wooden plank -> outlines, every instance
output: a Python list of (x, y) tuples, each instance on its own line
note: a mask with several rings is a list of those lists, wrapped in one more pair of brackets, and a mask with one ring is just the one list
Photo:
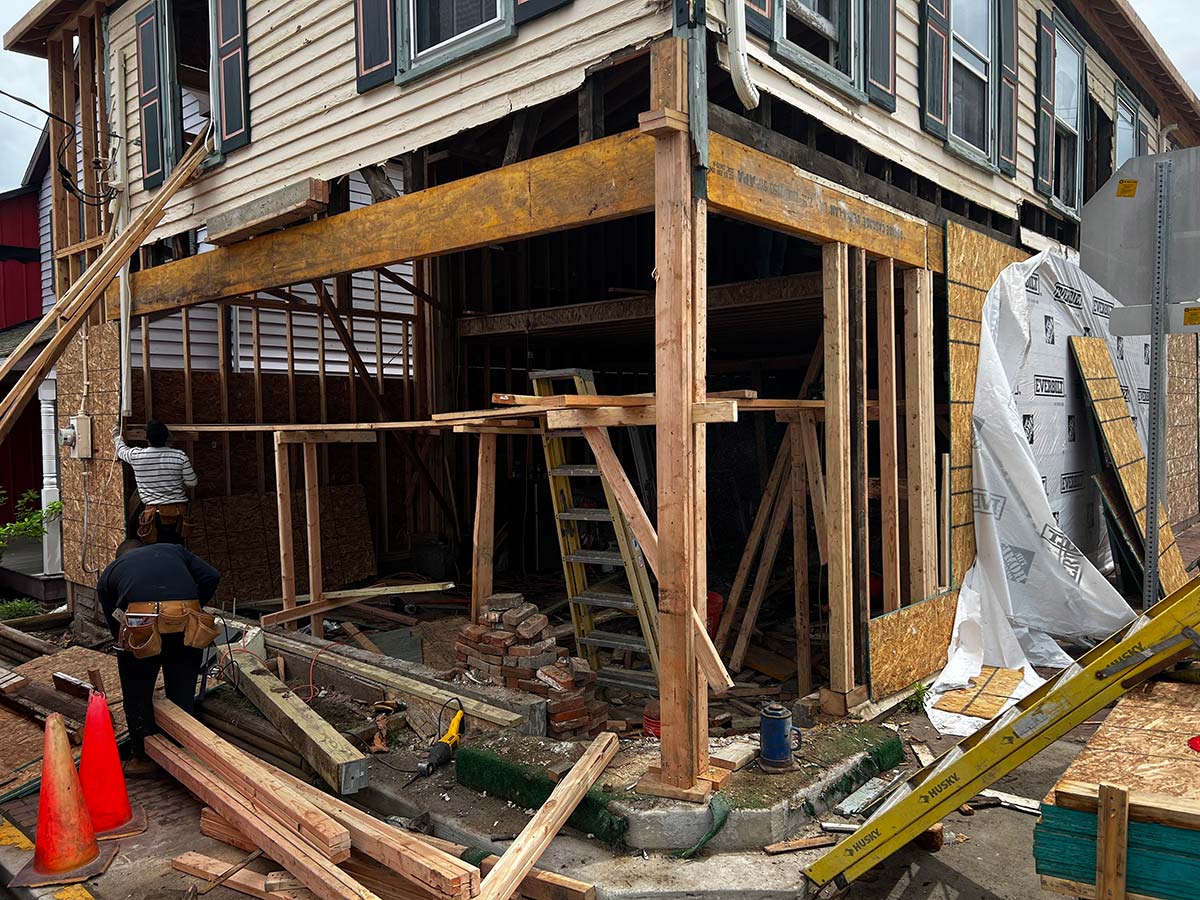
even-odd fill
[(269, 671), (256, 664), (226, 666), (225, 676), (288, 740), (329, 786), (341, 794), (353, 793), (366, 785), (368, 776), (367, 757), (352, 745), (331, 725)]
[(825, 476), (822, 469), (821, 450), (816, 428), (815, 417), (810, 413), (802, 415), (796, 424), (804, 451), (804, 461), (806, 478), (813, 516), (819, 562), (824, 565), (828, 563), (829, 547)]
[(377, 895), (363, 887), (332, 863), (320, 856), (301, 837), (275, 825), (268, 817), (264, 819), (246, 802), (244, 797), (231, 790), (207, 767), (158, 734), (145, 739), (146, 753), (194, 795), (234, 824), (276, 861), (283, 865), (322, 900), (379, 900)]
[(276, 819), (302, 836), (326, 858), (337, 864), (349, 858), (351, 842), (348, 830), (266, 769), (256, 758), (234, 746), (167, 699), (159, 697), (154, 700), (154, 721), (162, 731), (175, 740), (240, 794), (251, 800), (260, 808), (269, 811)]
[[(655, 366), (659, 559), (659, 692), (662, 717), (661, 779), (667, 786), (686, 791), (694, 789), (700, 769), (698, 686), (692, 613), (696, 584), (695, 529), (697, 522), (696, 487), (696, 437), (691, 410), (697, 373), (697, 349), (705, 324), (704, 280), (696, 278), (694, 237), (696, 206), (693, 199), (691, 149), (688, 133), (671, 131), (654, 137), (655, 268), (656, 272)], [(651, 46), (651, 111), (667, 107), (686, 113), (688, 63), (685, 40), (669, 36)], [(703, 363), (698, 372), (703, 383)]]
[[(1128, 791), (1128, 819), (1133, 821), (1157, 824), (1173, 828), (1200, 830), (1200, 801), (1140, 791)], [(1054, 786), (1053, 801), (1056, 806), (1095, 814), (1100, 807), (1098, 784), (1071, 780), (1061, 780)]]
[(467, 899), (479, 893), (481, 882), (478, 868), (426, 842), (423, 838), (386, 823), (373, 815), (279, 770), (274, 770), (275, 774), (347, 828), (350, 833), (353, 849), (369, 856), (387, 868), (404, 876), (438, 897)]
[(789, 521), (792, 509), (791, 496), (791, 471), (785, 471), (780, 489), (780, 498), (773, 510), (746, 610), (739, 633), (730, 657), (730, 669), (736, 673), (742, 668), (773, 570), (783, 533)]
[(876, 255), (923, 267), (927, 264), (925, 222), (915, 217), (904, 215), (826, 182), (817, 180), (796, 166), (711, 131), (708, 179), (708, 204), (713, 210), (818, 242), (840, 242), (854, 244)]
[(495, 434), (480, 434), (479, 441), (474, 529), (474, 538), (472, 546), (472, 566), (470, 622), (478, 623), (480, 610), (493, 590), (493, 559), (496, 471), (496, 450), (497, 440)]
[[(308, 562), (309, 589), (312, 600), (307, 606), (311, 608), (320, 604), (323, 596), (320, 521), (317, 446), (310, 443), (303, 445), (307, 550)], [(323, 619), (319, 612), (311, 614), (310, 627), (312, 635), (319, 638), (323, 636)], [(284, 614), (291, 613), (285, 609)]]
[(827, 404), (825, 426), (825, 460), (827, 472), (825, 499), (827, 528), (830, 668), (830, 690), (845, 695), (854, 689), (855, 683), (853, 650), (854, 636), (851, 566), (849, 441), (850, 419), (847, 401), (849, 397), (848, 258), (847, 245), (838, 243), (823, 246), (824, 300), (824, 379)]
[(563, 779), (556, 784), (550, 795), (507, 849), (498, 863), (482, 880), (479, 893), (480, 900), (509, 900), (596, 780), (615, 756), (618, 749), (618, 740), (615, 734), (605, 732), (594, 739), (585, 752)]
[(861, 248), (851, 246), (848, 250), (848, 302), (850, 389), (850, 511), (853, 614), (855, 621), (853, 632), (856, 671), (867, 671), (867, 629), (870, 616), (870, 522), (868, 506), (868, 482), (866, 395), (867, 388), (866, 309), (867, 302), (865, 254)]
[(231, 298), (280, 285), (302, 283), (348, 271), (372, 270), (408, 260), (436, 256), (649, 211), (654, 204), (651, 156), (654, 140), (635, 132), (628, 132), (412, 193), (219, 249), (213, 259), (188, 258), (136, 273), (132, 282), (134, 316), (215, 300)]
[(806, 696), (812, 689), (812, 674), (808, 538), (807, 493), (802, 436), (798, 428), (789, 426), (785, 434), (785, 441), (790, 442), (791, 452), (791, 506), (793, 539), (794, 623), (796, 647), (797, 694)]
[(359, 646), (368, 651), (374, 653), (382, 654), (383, 652), (376, 644), (353, 623), (348, 621), (341, 623), (341, 627), (344, 633), (350, 636)]
[[(653, 426), (656, 422), (657, 406), (644, 406), (567, 410), (547, 409), (545, 413), (548, 429), (571, 429), (587, 427)], [(737, 422), (741, 404), (749, 401), (725, 400), (709, 400), (692, 404), (692, 420), (693, 424)]]
[(231, 244), (273, 229), (289, 225), (325, 211), (329, 204), (329, 182), (319, 179), (308, 178), (277, 188), (239, 205), (214, 214), (209, 218), (207, 242), (219, 246)]
[(796, 838), (774, 843), (766, 846), (762, 849), (769, 855), (772, 855), (833, 846), (839, 841), (838, 835), (819, 835), (814, 837)]
[(279, 434), (275, 433), (274, 445), (276, 490), (282, 600), (285, 609), (292, 609), (297, 605), (294, 560), (294, 547), (292, 525), (292, 500), (289, 455), (289, 447), (280, 441)]
[(389, 585), (385, 589), (373, 588), (322, 593), (320, 600), (311, 600), (306, 603), (299, 603), (294, 607), (263, 615), (259, 623), (266, 626), (283, 624), (307, 617), (317, 618), (330, 611), (360, 602), (363, 598), (387, 594), (422, 593), (448, 590), (454, 587), (454, 582), (432, 582), (407, 585)]
[(879, 425), (882, 586), (883, 612), (895, 610), (901, 606), (900, 563), (898, 438), (897, 417), (895, 290), (895, 265), (893, 259), (883, 259), (875, 262)]
[(908, 602), (929, 598), (935, 593), (937, 584), (936, 494), (934, 420), (932, 279), (928, 269), (909, 269), (904, 274), (904, 321), (906, 449), (907, 461), (909, 566), (910, 584)]
[(940, 472), (940, 488), (938, 510), (938, 537), (939, 583), (940, 589), (945, 589), (951, 583), (951, 513), (952, 505), (951, 494), (952, 482), (950, 453), (942, 453), (941, 457)]
[(1099, 788), (1097, 826), (1097, 869), (1096, 892), (1098, 900), (1126, 900), (1126, 869), (1128, 842), (1128, 793), (1125, 788), (1101, 782)]
[(370, 431), (363, 430), (353, 431), (324, 429), (314, 428), (314, 429), (283, 431), (277, 432), (279, 444), (336, 443), (375, 443), (378, 439), (376, 434)]
[[(314, 895), (306, 889), (283, 889), (268, 885), (267, 880), (270, 876), (247, 869), (243, 869), (226, 878), (222, 883), (223, 887), (263, 900), (306, 900)], [(173, 858), (170, 863), (175, 870), (204, 879), (210, 882), (220, 878), (232, 866), (229, 862), (189, 851)]]

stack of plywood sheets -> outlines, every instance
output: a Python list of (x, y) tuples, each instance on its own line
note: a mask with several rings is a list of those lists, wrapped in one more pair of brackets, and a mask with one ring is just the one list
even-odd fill
[[(1084, 381), (1093, 415), (1100, 431), (1107, 456), (1116, 474), (1122, 493), (1143, 540), (1146, 533), (1146, 496), (1147, 464), (1144, 451), (1135, 427), (1106, 342), (1103, 338), (1070, 337), (1071, 348)], [(1172, 593), (1187, 583), (1188, 577), (1169, 519), (1160, 504), (1158, 517), (1159, 525), (1159, 578), (1164, 595)]]
[(1116, 706), (1041, 805), (1041, 818), (1034, 832), (1034, 857), (1045, 889), (1078, 897), (1096, 896), (1099, 784), (1116, 785), (1128, 793), (1128, 826), (1123, 858), (1127, 896), (1170, 900), (1194, 900), (1200, 880), (1200, 753), (1189, 747), (1189, 741), (1200, 733), (1200, 686), (1155, 681), (1135, 690)]

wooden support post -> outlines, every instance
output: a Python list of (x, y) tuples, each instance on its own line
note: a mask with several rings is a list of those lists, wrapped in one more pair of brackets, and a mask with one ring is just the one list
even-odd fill
[(289, 445), (281, 442), (281, 433), (276, 432), (274, 439), (276, 488), (281, 574), (281, 593), (285, 610), (296, 607), (296, 593), (292, 520), (292, 503), (289, 455)]
[(907, 477), (910, 602), (933, 596), (937, 585), (937, 558), (935, 501), (936, 495), (933, 385), (933, 330), (931, 273), (924, 269), (910, 269), (904, 273), (904, 305)]
[(783, 533), (788, 523), (791, 510), (791, 469), (784, 473), (780, 491), (780, 498), (773, 510), (753, 586), (741, 628), (730, 659), (730, 669), (735, 672), (741, 669), (771, 577)]
[(855, 623), (853, 631), (856, 671), (866, 671), (866, 655), (867, 625), (870, 615), (869, 527), (866, 393), (867, 389), (866, 316), (866, 283), (865, 254), (861, 248), (851, 247), (848, 251), (848, 317), (850, 328), (850, 407), (851, 429), (850, 454), (851, 475), (850, 488), (853, 611)]
[(1096, 900), (1126, 900), (1126, 883), (1128, 836), (1128, 815), (1129, 797), (1126, 788), (1101, 782), (1099, 789), (1097, 811), (1097, 833)]
[[(691, 404), (704, 399), (704, 335), (706, 307), (703, 253), (697, 254), (697, 217), (707, 215), (702, 204), (694, 200), (690, 140), (686, 127), (688, 87), (687, 42), (673, 37), (657, 41), (651, 48), (651, 109), (641, 117), (655, 136), (656, 385), (660, 644), (659, 692), (662, 712), (661, 787), (701, 800), (708, 791), (697, 791), (697, 779), (706, 758), (707, 741), (698, 742), (706, 727), (706, 693), (699, 697), (693, 612), (705, 562), (696, 556), (696, 529), (705, 525), (703, 497), (697, 503), (697, 433), (705, 426), (693, 424)], [(684, 130), (659, 127), (664, 119), (684, 122)], [(654, 789), (649, 779), (644, 787)]]
[(850, 438), (849, 379), (851, 346), (848, 328), (848, 249), (845, 244), (831, 243), (823, 246), (824, 310), (824, 341), (826, 506), (828, 564), (830, 688), (822, 691), (822, 707), (837, 711), (855, 685), (853, 600), (852, 595), (849, 444)]
[(478, 624), (480, 610), (493, 590), (493, 565), (497, 438), (495, 434), (485, 433), (479, 435), (479, 447), (472, 566), (470, 621)]
[[(317, 444), (306, 442), (303, 446), (307, 543), (308, 554), (309, 592), (312, 604), (322, 600), (322, 571)], [(323, 616), (315, 613), (310, 620), (312, 636), (319, 638), (323, 637)]]
[[(78, 47), (79, 120), (80, 126), (82, 176), (83, 191), (90, 199), (99, 195), (96, 162), (98, 154), (96, 119), (96, 100), (95, 31), (99, 20), (85, 15), (79, 18)], [(98, 237), (101, 232), (101, 209), (104, 204), (92, 202), (84, 204), (82, 238), (87, 239)]]
[[(48, 94), (50, 109), (54, 116), (48, 120), (49, 144), (52, 149), (52, 162), (57, 159), (57, 152), (66, 138), (68, 125), (64, 124), (73, 120), (73, 110), (66, 111), (62, 71), (70, 52), (70, 43), (64, 50), (64, 40), (60, 34), (47, 39), (49, 82)], [(56, 250), (67, 246), (69, 242), (67, 228), (69, 195), (65, 189), (62, 176), (56, 164), (50, 164), (52, 206), (51, 223), (53, 234), (52, 246)], [(71, 282), (67, 260), (54, 258), (54, 284), (57, 298), (62, 298), (66, 294)]]
[(797, 679), (797, 694), (802, 697), (812, 690), (812, 676), (808, 536), (807, 499), (805, 464), (802, 433), (797, 426), (791, 425), (787, 430), (785, 439), (790, 442), (791, 472), (791, 498), (795, 603), (794, 622), (796, 645)]
[(895, 345), (895, 269), (893, 259), (882, 259), (875, 263), (879, 418), (882, 585), (883, 611), (892, 611), (900, 607), (899, 510), (899, 478), (897, 448), (897, 399)]

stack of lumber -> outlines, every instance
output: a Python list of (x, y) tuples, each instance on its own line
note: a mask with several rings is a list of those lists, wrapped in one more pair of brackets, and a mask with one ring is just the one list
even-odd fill
[(1200, 686), (1155, 681), (1137, 689), (1117, 704), (1041, 805), (1041, 817), (1034, 831), (1034, 858), (1044, 889), (1076, 897), (1123, 896), (1181, 900), (1195, 899), (1200, 878), (1200, 755), (1188, 745), (1200, 731)]
[(23, 663), (44, 655), (54, 654), (61, 649), (58, 645), (46, 641), (4, 624), (0, 624), (0, 658), (11, 663)]
[[(534, 871), (533, 865), (616, 751), (616, 737), (608, 734), (596, 740), (501, 859), (494, 861), (483, 879), (479, 868), (455, 855), (457, 850), (395, 827), (265, 763), (240, 750), (166, 700), (155, 703), (156, 722), (164, 733), (147, 739), (147, 753), (206, 805), (201, 817), (201, 832), (245, 850), (262, 849), (266, 857), (287, 872), (255, 873), (228, 882), (229, 887), (253, 896), (314, 897), (324, 900), (376, 900), (381, 897), (409, 900), (507, 900), (514, 895), (532, 900), (594, 900), (591, 886)], [(228, 864), (188, 852), (172, 862), (178, 870), (206, 878), (222, 873)]]
[(466, 624), (459, 631), (455, 648), (457, 660), (482, 679), (514, 689), (519, 689), (520, 682), (532, 679), (537, 669), (568, 655), (568, 649), (559, 646), (546, 616), (540, 613), (534, 604), (526, 602), (521, 594), (515, 593), (492, 594), (480, 609), (479, 624)]

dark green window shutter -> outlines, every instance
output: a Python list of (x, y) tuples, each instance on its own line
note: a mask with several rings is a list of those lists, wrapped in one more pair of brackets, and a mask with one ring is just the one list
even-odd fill
[(866, 0), (865, 18), (866, 30), (866, 63), (865, 80), (869, 100), (891, 112), (896, 110), (895, 81), (896, 0)]
[(921, 39), (921, 70), (922, 124), (925, 130), (941, 138), (946, 138), (948, 133), (948, 97), (949, 43), (948, 0), (922, 0)]
[(998, 165), (1003, 174), (1013, 177), (1016, 173), (1017, 161), (1016, 145), (1018, 97), (1018, 35), (1016, 17), (1016, 0), (998, 0), (998, 44), (1000, 67), (997, 110), (998, 120)]
[(248, 144), (251, 138), (250, 129), (245, 12), (245, 0), (217, 0), (217, 20), (216, 24), (217, 48), (216, 71), (220, 105), (218, 113), (220, 148), (223, 154)]
[(356, 91), (362, 93), (380, 85), (393, 81), (397, 70), (395, 7), (396, 0), (355, 0), (356, 74)]
[(1035, 162), (1035, 188), (1039, 193), (1049, 196), (1053, 193), (1054, 171), (1055, 96), (1054, 91), (1055, 56), (1055, 33), (1053, 19), (1040, 10), (1038, 16), (1036, 145)]
[(768, 40), (774, 40), (772, 17), (773, 7), (773, 0), (745, 0), (747, 30)]
[(152, 2), (137, 12), (135, 18), (139, 113), (140, 122), (143, 187), (149, 189), (160, 185), (164, 179), (165, 171), (162, 123), (161, 82), (158, 30), (159, 17), (157, 3)]
[(1143, 156), (1148, 155), (1149, 150), (1148, 131), (1148, 125), (1139, 118), (1137, 125), (1137, 156)]
[(567, 5), (571, 0), (517, 0), (515, 11), (515, 22), (519, 24), (533, 19), (551, 11)]

